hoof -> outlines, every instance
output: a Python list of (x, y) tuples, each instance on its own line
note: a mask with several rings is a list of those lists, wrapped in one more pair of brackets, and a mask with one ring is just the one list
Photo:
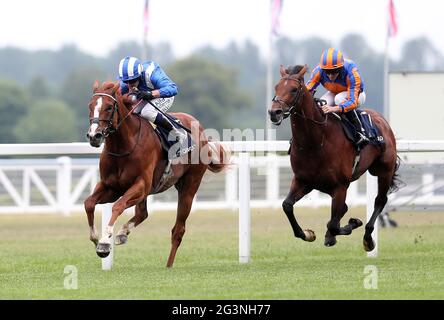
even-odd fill
[(373, 239), (371, 239), (368, 241), (364, 239), (363, 242), (364, 248), (366, 252), (370, 252), (374, 250), (375, 246)]
[(326, 237), (324, 243), (324, 244), (326, 247), (330, 247), (334, 246), (337, 242), (336, 237), (332, 236), (330, 237)]
[(118, 245), (123, 245), (123, 244), (127, 243), (128, 240), (128, 236), (124, 234), (120, 234), (122, 235), (116, 235), (115, 240), (115, 244)]
[(356, 218), (350, 218), (348, 223), (352, 228), (353, 229), (354, 229), (361, 227), (363, 224), (364, 223), (360, 220)]
[(111, 248), (111, 244), (103, 243), (99, 243), (97, 246), (96, 251), (97, 255), (101, 258), (106, 258), (110, 253)]
[(312, 242), (316, 240), (316, 237), (315, 232), (309, 229), (305, 229), (304, 231), (305, 237), (305, 239), (304, 240), (308, 242)]

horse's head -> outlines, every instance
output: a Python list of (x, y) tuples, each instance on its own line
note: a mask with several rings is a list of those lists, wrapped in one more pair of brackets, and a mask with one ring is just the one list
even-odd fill
[(118, 99), (120, 99), (119, 83), (109, 82), (105, 82), (100, 86), (98, 81), (95, 81), (93, 88), (93, 94), (89, 104), (89, 112), (90, 126), (87, 135), (91, 146), (95, 147), (99, 147), (107, 136), (116, 130), (116, 124), (118, 120)]
[(305, 89), (304, 76), (309, 66), (297, 66), (287, 69), (285, 69), (281, 64), (280, 71), (281, 78), (275, 87), (275, 95), (272, 101), (273, 102), (271, 107), (268, 111), (271, 122), (276, 125), (280, 125), (283, 120), (291, 114), (292, 110), (301, 104)]

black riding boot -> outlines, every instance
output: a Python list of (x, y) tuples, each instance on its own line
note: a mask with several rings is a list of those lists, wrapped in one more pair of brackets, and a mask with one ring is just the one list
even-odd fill
[(352, 110), (346, 113), (345, 114), (345, 115), (349, 121), (353, 124), (356, 130), (355, 137), (355, 142), (357, 146), (361, 145), (364, 141), (365, 142), (369, 141), (365, 133), (365, 131), (359, 118), (357, 114), (356, 110)]
[(167, 130), (168, 130), (170, 136), (171, 133), (175, 136), (177, 141), (182, 142), (185, 138), (186, 140), (186, 135), (184, 134), (179, 130), (174, 127), (168, 118), (166, 118), (163, 114), (159, 113), (158, 113), (154, 122), (154, 124), (159, 126)]

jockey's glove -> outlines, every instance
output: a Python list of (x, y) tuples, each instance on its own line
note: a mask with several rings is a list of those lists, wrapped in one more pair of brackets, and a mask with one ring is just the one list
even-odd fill
[(148, 101), (154, 99), (154, 97), (151, 91), (139, 91), (137, 94), (137, 98), (140, 99), (142, 99)]

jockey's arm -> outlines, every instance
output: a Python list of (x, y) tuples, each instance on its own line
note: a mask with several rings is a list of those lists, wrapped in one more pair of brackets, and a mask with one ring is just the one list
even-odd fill
[(312, 71), (309, 81), (306, 84), (306, 88), (311, 92), (313, 96), (316, 90), (320, 83), (321, 77), (321, 69), (319, 65)]
[(348, 97), (350, 97), (339, 105), (340, 108), (343, 113), (356, 109), (358, 107), (359, 97), (361, 85), (361, 78), (356, 68), (353, 68), (349, 74), (348, 74), (350, 81), (349, 80), (348, 93)]

